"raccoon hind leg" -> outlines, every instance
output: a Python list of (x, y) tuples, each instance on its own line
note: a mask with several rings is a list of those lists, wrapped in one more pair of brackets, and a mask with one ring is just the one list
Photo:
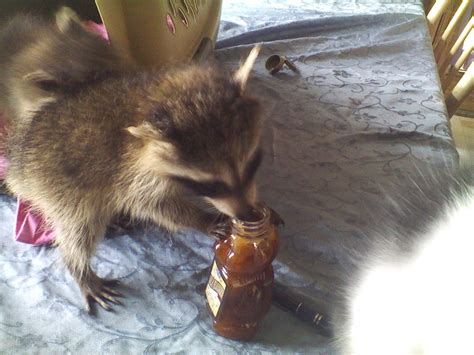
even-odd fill
[(115, 298), (123, 295), (112, 288), (119, 283), (114, 280), (106, 280), (98, 277), (91, 267), (90, 262), (92, 255), (95, 250), (97, 242), (104, 236), (106, 230), (107, 224), (96, 221), (89, 221), (86, 223), (69, 222), (61, 221), (57, 237), (55, 242), (59, 248), (63, 260), (67, 268), (77, 283), (79, 287), (85, 302), (85, 309), (90, 314), (94, 313), (94, 303), (98, 304), (107, 311), (111, 310), (110, 303), (120, 304), (122, 303)]

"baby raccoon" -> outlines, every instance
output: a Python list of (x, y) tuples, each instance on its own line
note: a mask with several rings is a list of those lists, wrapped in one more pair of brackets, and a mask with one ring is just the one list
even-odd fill
[(27, 118), (37, 109), (54, 98), (55, 93), (92, 82), (113, 73), (122, 72), (132, 65), (131, 61), (102, 39), (99, 35), (88, 30), (82, 25), (80, 20), (71, 9), (65, 7), (58, 11), (53, 22), (31, 15), (18, 15), (7, 22), (0, 30), (0, 110), (4, 110), (10, 123), (18, 123)]
[[(259, 142), (261, 123), (259, 102), (245, 93), (250, 72), (260, 49), (255, 47), (239, 69), (233, 74), (212, 66), (187, 65), (159, 71), (151, 70), (120, 72), (111, 54), (111, 67), (104, 61), (104, 73), (112, 67), (113, 75), (98, 75), (91, 81), (88, 75), (68, 76), (68, 65), (76, 67), (74, 61), (64, 63), (64, 78), (59, 66), (39, 68), (41, 78), (53, 68), (53, 84), (36, 80), (35, 75), (18, 76), (19, 84), (30, 85), (39, 92), (55, 92), (44, 103), (17, 113), (17, 117), (28, 116), (26, 123), (11, 126), (8, 138), (8, 157), (11, 163), (6, 179), (9, 189), (30, 203), (58, 232), (55, 242), (59, 248), (66, 266), (77, 282), (86, 301), (86, 309), (90, 312), (94, 301), (107, 310), (111, 308), (107, 302), (118, 303), (112, 281), (100, 279), (90, 267), (90, 259), (111, 218), (123, 212), (135, 219), (152, 221), (172, 231), (190, 227), (207, 233), (217, 215), (198, 207), (191, 201), (197, 194), (220, 212), (232, 217), (246, 217), (256, 202), (256, 188), (254, 177), (262, 158)], [(88, 71), (87, 56), (79, 60), (86, 70), (72, 70), (72, 73), (102, 73), (101, 67)], [(7, 98), (15, 94), (6, 86)]]

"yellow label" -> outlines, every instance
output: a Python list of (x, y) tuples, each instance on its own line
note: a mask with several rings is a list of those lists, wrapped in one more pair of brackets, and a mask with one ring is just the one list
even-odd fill
[(210, 277), (206, 289), (206, 295), (207, 301), (212, 312), (215, 318), (219, 310), (222, 299), (224, 295), (224, 292), (226, 288), (226, 284), (221, 275), (215, 261), (214, 262), (211, 271)]
[(212, 312), (214, 316), (215, 318), (219, 309), (221, 301), (220, 300), (217, 293), (208, 285), (206, 289), (206, 295), (207, 301)]

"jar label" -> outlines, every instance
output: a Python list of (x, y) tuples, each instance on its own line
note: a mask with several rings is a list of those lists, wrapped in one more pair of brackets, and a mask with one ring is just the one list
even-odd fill
[(232, 286), (236, 288), (247, 286), (254, 283), (258, 281), (262, 281), (268, 283), (268, 282), (272, 282), (273, 280), (268, 281), (267, 279), (266, 281), (266, 275), (265, 271), (255, 275), (247, 276), (242, 276), (237, 278), (232, 282)]
[(210, 308), (215, 318), (220, 307), (224, 294), (226, 288), (226, 284), (222, 277), (218, 268), (214, 260), (210, 276), (206, 289), (206, 297)]

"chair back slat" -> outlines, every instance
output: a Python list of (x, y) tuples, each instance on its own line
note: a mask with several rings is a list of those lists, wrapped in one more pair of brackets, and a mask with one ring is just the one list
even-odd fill
[(434, 56), (436, 61), (443, 91), (445, 96), (448, 113), (450, 118), (473, 90), (474, 73), (474, 68), (472, 62), (456, 84), (454, 84), (456, 79), (462, 71), (462, 66), (466, 67), (473, 52), (474, 34), (474, 19), (473, 14), (474, 0), (436, 0), (434, 3), (430, 0), (431, 7), (427, 15), (427, 19), (429, 31), (432, 38)]

